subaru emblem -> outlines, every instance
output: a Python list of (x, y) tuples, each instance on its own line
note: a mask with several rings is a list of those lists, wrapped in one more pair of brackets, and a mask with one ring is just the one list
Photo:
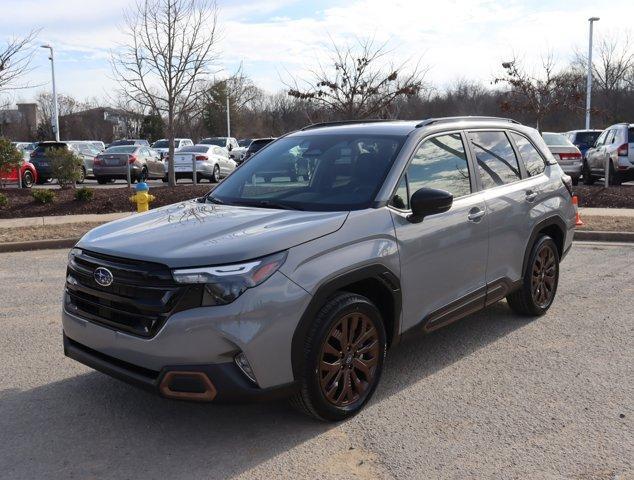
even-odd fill
[(98, 267), (94, 272), (94, 278), (97, 284), (104, 287), (110, 286), (113, 282), (114, 278), (112, 273), (106, 268), (102, 267)]

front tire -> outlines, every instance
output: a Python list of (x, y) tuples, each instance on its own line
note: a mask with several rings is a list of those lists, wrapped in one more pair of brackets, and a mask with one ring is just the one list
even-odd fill
[(553, 302), (557, 291), (559, 271), (559, 255), (557, 247), (551, 237), (544, 235), (537, 239), (531, 250), (530, 256), (522, 282), (522, 287), (507, 296), (507, 301), (512, 310), (516, 313), (525, 316), (541, 316), (549, 309)]
[(220, 179), (220, 170), (218, 164), (214, 165), (211, 181), (214, 183), (218, 183)]
[(358, 413), (370, 399), (380, 380), (386, 349), (386, 334), (381, 314), (373, 303), (364, 296), (345, 292), (341, 292), (322, 307), (313, 322), (304, 342), (303, 351), (304, 356), (298, 377), (300, 391), (291, 398), (291, 404), (301, 412), (318, 419), (326, 421), (341, 421)]

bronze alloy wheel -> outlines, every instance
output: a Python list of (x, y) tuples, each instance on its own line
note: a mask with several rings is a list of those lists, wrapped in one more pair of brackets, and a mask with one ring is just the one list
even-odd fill
[(338, 407), (345, 407), (363, 401), (374, 382), (381, 351), (379, 337), (379, 333), (368, 316), (360, 312), (354, 312), (345, 315), (335, 323), (328, 333), (321, 349), (319, 365), (319, 382), (322, 394), (328, 402)]
[(541, 308), (547, 308), (550, 304), (553, 298), (556, 287), (557, 273), (556, 256), (551, 246), (545, 243), (537, 253), (532, 267), (531, 286), (531, 291), (534, 303)]

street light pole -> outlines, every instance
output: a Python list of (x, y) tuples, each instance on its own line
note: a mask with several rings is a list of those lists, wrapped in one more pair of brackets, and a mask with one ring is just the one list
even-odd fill
[(227, 134), (227, 138), (231, 137), (230, 118), (230, 104), (228, 91), (227, 90), (226, 101), (226, 108)]
[(53, 115), (52, 122), (55, 135), (55, 139), (58, 143), (60, 140), (59, 122), (58, 111), (58, 101), (56, 91), (55, 73), (54, 66), (54, 57), (53, 48), (50, 44), (41, 45), (41, 48), (50, 49), (50, 56), (49, 58), (51, 62), (52, 82), (53, 106)]
[(600, 20), (599, 17), (592, 17), (588, 19), (589, 23), (589, 47), (588, 54), (587, 77), (586, 106), (585, 129), (590, 129), (590, 121), (591, 101), (592, 79), (592, 57), (593, 35), (593, 23)]

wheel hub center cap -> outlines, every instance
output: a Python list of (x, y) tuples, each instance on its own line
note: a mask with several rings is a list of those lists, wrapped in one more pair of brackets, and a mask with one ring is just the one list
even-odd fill
[(345, 362), (346, 365), (350, 365), (352, 363), (353, 359), (353, 355), (354, 354), (350, 353), (345, 357), (344, 363)]

